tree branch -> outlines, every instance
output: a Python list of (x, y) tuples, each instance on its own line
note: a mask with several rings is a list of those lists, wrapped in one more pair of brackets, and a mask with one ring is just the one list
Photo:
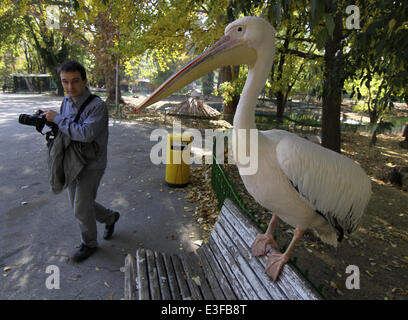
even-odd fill
[[(302, 42), (314, 43), (316, 42), (310, 39), (302, 38), (293, 38), (289, 40), (293, 41)], [(281, 40), (283, 40), (284, 42), (285, 38), (281, 37), (277, 36), (279, 37), (276, 37), (276, 39)]]
[(290, 54), (298, 56), (302, 58), (312, 60), (323, 59), (324, 57), (324, 56), (311, 53), (305, 53), (297, 50), (291, 49), (282, 50), (284, 49), (278, 49), (280, 53), (286, 54)]

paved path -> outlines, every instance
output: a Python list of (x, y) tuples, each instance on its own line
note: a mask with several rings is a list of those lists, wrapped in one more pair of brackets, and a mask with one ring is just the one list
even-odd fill
[[(112, 239), (108, 241), (102, 239), (104, 225), (98, 224), (98, 233), (99, 250), (91, 257), (81, 264), (74, 264), (68, 258), (80, 243), (79, 227), (68, 204), (66, 191), (58, 195), (51, 194), (48, 182), (45, 139), (33, 127), (21, 125), (17, 122), (19, 113), (32, 114), (37, 108), (58, 110), (61, 98), (40, 95), (0, 94), (0, 299), (123, 299), (124, 275), (121, 271), (126, 253), (134, 253), (137, 247), (149, 248), (170, 253), (179, 253), (181, 247), (188, 252), (196, 249), (193, 241), (200, 239), (202, 235), (190, 212), (184, 210), (184, 206), (193, 207), (184, 198), (186, 194), (183, 190), (174, 190), (164, 185), (165, 165), (154, 166), (149, 158), (151, 147), (158, 142), (150, 141), (150, 133), (157, 127), (110, 120), (110, 137), (108, 149), (108, 167), (100, 185), (97, 201), (120, 212), (121, 216)], [(55, 270), (45, 273), (49, 265), (57, 266), (60, 273), (60, 289), (46, 289), (47, 278), (56, 275)]]

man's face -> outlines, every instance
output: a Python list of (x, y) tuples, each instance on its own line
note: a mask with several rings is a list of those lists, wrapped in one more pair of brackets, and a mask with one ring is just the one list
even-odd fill
[(65, 92), (69, 94), (74, 101), (85, 93), (86, 89), (87, 81), (86, 79), (82, 79), (79, 71), (69, 72), (67, 72), (61, 71), (60, 75), (62, 84)]

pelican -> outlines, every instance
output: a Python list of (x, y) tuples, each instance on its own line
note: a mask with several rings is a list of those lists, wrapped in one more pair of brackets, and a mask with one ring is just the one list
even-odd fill
[[(244, 174), (245, 164), (236, 163), (246, 189), (259, 204), (273, 212), (272, 218), (265, 233), (257, 236), (251, 247), (253, 256), (269, 255), (265, 272), (276, 282), (280, 272), (292, 253), (296, 244), (307, 229), (314, 229), (323, 242), (336, 246), (345, 233), (350, 234), (357, 230), (361, 222), (361, 218), (371, 196), (371, 183), (363, 169), (349, 158), (284, 130), (258, 131), (258, 168), (254, 174)], [(247, 79), (240, 98), (233, 121), (233, 132), (237, 138), (239, 130), (256, 129), (255, 118), (255, 110), (257, 99), (265, 83), (272, 66), (275, 48), (275, 30), (267, 21), (259, 17), (244, 17), (231, 23), (227, 26), (223, 37), (207, 50), (183, 67), (168, 79), (148, 98), (135, 111), (139, 110), (164, 98), (205, 74), (221, 66), (247, 64), (249, 68)], [(274, 238), (274, 232), (280, 219), (294, 227), (293, 237), (285, 252), (281, 253)], [(233, 138), (233, 144), (241, 144)]]

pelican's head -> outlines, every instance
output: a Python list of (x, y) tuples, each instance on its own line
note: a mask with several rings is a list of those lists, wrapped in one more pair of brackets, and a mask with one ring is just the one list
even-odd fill
[[(255, 50), (257, 55), (262, 54), (265, 49), (271, 49), (267, 47), (275, 47), (275, 30), (271, 24), (264, 19), (260, 17), (248, 16), (239, 19), (231, 23), (225, 28), (224, 37), (230, 37), (230, 39), (235, 39), (244, 42), (247, 47)], [(245, 65), (245, 62), (240, 63)]]
[[(247, 64), (251, 69), (260, 61), (272, 61), (275, 47), (275, 31), (271, 24), (264, 19), (259, 17), (243, 17), (229, 24), (226, 28), (223, 36), (212, 46), (179, 70), (170, 77), (148, 98), (139, 106), (135, 110), (139, 110), (165, 98), (188, 84), (213, 70), (223, 66)], [(271, 66), (270, 63), (268, 73)]]

